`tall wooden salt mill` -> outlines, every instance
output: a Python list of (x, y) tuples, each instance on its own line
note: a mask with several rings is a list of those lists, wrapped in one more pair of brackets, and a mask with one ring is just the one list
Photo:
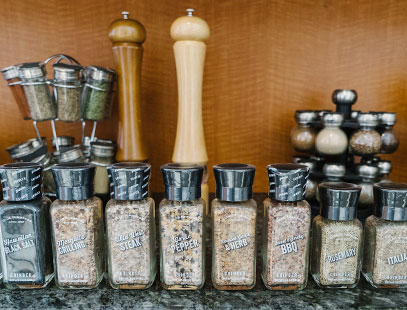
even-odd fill
[(142, 43), (145, 41), (146, 33), (144, 26), (136, 20), (128, 18), (129, 12), (122, 12), (124, 18), (114, 21), (109, 28), (109, 37), (113, 44), (113, 52), (115, 61), (117, 65), (118, 87), (118, 98), (119, 116), (118, 127), (117, 150), (116, 161), (148, 161), (147, 149), (142, 137), (141, 110), (141, 99), (140, 95), (141, 85), (141, 71), (143, 51)]
[[(176, 138), (172, 161), (176, 163), (191, 164), (202, 164), (206, 167), (208, 159), (204, 136), (202, 117), (202, 86), (203, 74), (206, 51), (206, 46), (205, 41), (210, 37), (210, 30), (206, 21), (193, 15), (194, 9), (187, 9), (187, 16), (183, 16), (176, 19), (171, 26), (171, 37), (176, 41), (173, 46), (175, 56), (178, 86), (178, 118)], [(202, 186), (202, 197), (206, 202), (206, 210), (208, 213), (208, 185), (207, 183), (208, 173), (206, 168)]]

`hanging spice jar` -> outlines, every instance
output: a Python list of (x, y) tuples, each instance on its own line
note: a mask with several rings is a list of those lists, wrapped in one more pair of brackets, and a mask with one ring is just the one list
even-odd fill
[(57, 153), (57, 162), (60, 163), (83, 163), (87, 162), (87, 160), (84, 155), (83, 153), (80, 145), (75, 145), (71, 147)]
[(109, 176), (112, 186), (112, 199), (106, 204), (106, 217), (108, 270), (109, 270), (108, 276), (111, 286), (116, 289), (144, 289), (149, 287), (153, 284), (156, 273), (156, 265), (155, 242), (156, 235), (155, 226), (155, 221), (154, 200), (148, 196), (148, 182), (150, 175), (151, 166), (146, 163), (130, 163), (114, 164), (108, 168)]
[(361, 190), (359, 186), (353, 184), (341, 182), (327, 182), (319, 184), (319, 189), (321, 204), (321, 213), (314, 218), (312, 225), (311, 273), (314, 279), (319, 286), (331, 288), (352, 288), (356, 286), (359, 280), (360, 275), (363, 229), (362, 224), (356, 217), (356, 213), (359, 195)]
[(304, 111), (296, 111), (295, 115), (295, 119), (298, 125), (292, 129), (291, 134), (291, 142), (295, 150), (299, 152), (311, 152), (314, 150), (316, 134), (317, 134), (316, 130), (310, 126), (310, 122), (317, 120), (317, 114), (313, 111)]
[(359, 113), (357, 120), (360, 127), (357, 131), (353, 133), (351, 137), (349, 142), (350, 150), (354, 155), (366, 156), (367, 155), (374, 155), (380, 152), (381, 146), (381, 137), (379, 133), (375, 130), (378, 124), (378, 118), (377, 114), (371, 113)]
[(380, 123), (384, 126), (384, 130), (381, 134), (381, 148), (380, 153), (386, 154), (390, 154), (395, 152), (397, 149), (399, 145), (399, 140), (393, 128), (396, 122), (396, 113), (384, 112), (380, 114)]
[(228, 164), (220, 164), (213, 167), (216, 184), (216, 197), (212, 202), (212, 282), (214, 287), (221, 290), (248, 290), (254, 287), (256, 280), (256, 230), (257, 208), (256, 201), (252, 199), (252, 189), (255, 172), (255, 167), (251, 165), (234, 163)]
[(390, 176), (389, 176), (392, 170), (392, 165), (390, 161), (386, 160), (381, 160), (377, 163), (378, 171), (378, 179), (379, 183), (382, 182), (390, 182)]
[(316, 138), (315, 144), (317, 150), (319, 154), (326, 155), (338, 155), (342, 154), (346, 151), (348, 144), (348, 140), (346, 135), (340, 127), (343, 122), (344, 118), (343, 113), (330, 112), (332, 113), (324, 113), (322, 117), (322, 122), (324, 129), (320, 130)]
[(112, 70), (101, 67), (93, 66), (89, 66), (85, 68), (86, 85), (84, 85), (83, 92), (83, 111), (82, 115), (83, 119), (88, 120), (95, 121), (99, 121), (103, 120), (105, 115), (108, 104), (108, 102), (111, 98), (112, 87), (112, 83), (115, 74)]
[(53, 278), (52, 257), (50, 253), (51, 249), (49, 240), (50, 236), (48, 223), (49, 219), (49, 208), (51, 201), (42, 195), (41, 184), (41, 166), (33, 163), (14, 163), (0, 166), (0, 176), (3, 189), (4, 200), (0, 204), (0, 249), (3, 268), (3, 282), (8, 289), (23, 289), (42, 288), (48, 285)]
[(57, 105), (57, 114), (58, 120), (66, 122), (78, 122), (81, 118), (81, 104), (82, 82), (82, 66), (59, 63), (53, 65), (54, 73), (54, 79), (53, 83), (55, 100)]
[(275, 290), (301, 290), (305, 288), (307, 284), (308, 274), (308, 262), (310, 238), (311, 214), (311, 209), (309, 204), (305, 199), (307, 181), (309, 173), (309, 169), (307, 166), (298, 164), (274, 164), (267, 167), (270, 184), (269, 197), (263, 203), (264, 208), (263, 249), (262, 247), (263, 267), (262, 277), (265, 285), (268, 289)]
[(376, 209), (375, 214), (370, 216), (365, 223), (365, 235), (363, 267), (362, 272), (364, 276), (373, 287), (380, 288), (398, 288), (407, 286), (407, 214), (407, 184), (395, 183), (388, 182), (374, 185), (374, 193)]
[(56, 119), (57, 115), (56, 107), (51, 96), (48, 82), (46, 78), (46, 71), (45, 64), (36, 62), (37, 63), (24, 63), (19, 67), (19, 71), (22, 82), (21, 84), (24, 88), (25, 94), (30, 110), (31, 118), (35, 121), (43, 121)]
[(2, 69), (2, 73), (5, 80), (6, 80), (16, 102), (22, 116), (26, 120), (30, 119), (30, 111), (25, 94), (23, 86), (21, 84), (21, 80), (19, 72), (19, 64), (14, 66), (10, 66), (6, 68)]

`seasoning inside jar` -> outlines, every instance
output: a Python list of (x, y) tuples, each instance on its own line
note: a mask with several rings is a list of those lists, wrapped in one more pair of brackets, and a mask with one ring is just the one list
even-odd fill
[(384, 130), (381, 134), (381, 148), (380, 153), (386, 154), (390, 154), (395, 152), (397, 149), (399, 145), (399, 140), (393, 128), (396, 122), (396, 113), (384, 112), (380, 114), (380, 123), (384, 126)]
[(22, 116), (26, 120), (31, 119), (29, 106), (28, 105), (23, 86), (21, 84), (21, 80), (19, 72), (19, 64), (14, 66), (10, 66), (6, 68), (2, 69), (2, 73), (5, 80), (6, 80), (16, 102)]
[(318, 152), (323, 155), (339, 155), (345, 152), (347, 148), (348, 144), (348, 140), (346, 135), (340, 127), (343, 122), (344, 118), (343, 113), (335, 113), (324, 113), (322, 117), (322, 123), (324, 127), (322, 130), (320, 130), (316, 138), (315, 144)]
[(369, 155), (374, 155), (380, 152), (381, 146), (381, 138), (379, 133), (375, 129), (378, 124), (378, 118), (377, 114), (371, 113), (359, 113), (357, 120), (360, 127), (360, 129), (353, 133), (351, 137), (349, 142), (350, 150), (353, 154), (362, 156)]
[(317, 114), (313, 111), (302, 111), (296, 111), (295, 115), (295, 119), (298, 125), (292, 129), (291, 134), (291, 142), (295, 150), (299, 152), (311, 152), (314, 150), (316, 134), (317, 134), (316, 130), (310, 126), (310, 122), (317, 120)]
[(58, 120), (66, 122), (78, 122), (81, 118), (81, 104), (82, 82), (82, 66), (59, 63), (53, 65), (54, 71), (54, 79), (53, 83), (55, 100), (57, 105), (57, 114)]

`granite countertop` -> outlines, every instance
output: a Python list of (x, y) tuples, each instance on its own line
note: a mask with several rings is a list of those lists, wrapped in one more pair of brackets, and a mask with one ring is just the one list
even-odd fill
[[(277, 309), (286, 310), (299, 309), (303, 310), (314, 309), (328, 309), (332, 310), (355, 309), (407, 309), (407, 289), (373, 289), (362, 277), (359, 286), (354, 289), (322, 289), (317, 287), (314, 281), (310, 278), (306, 289), (302, 291), (270, 291), (265, 288), (260, 278), (261, 264), (260, 256), (258, 256), (257, 266), (259, 267), (257, 275), (257, 283), (254, 289), (250, 291), (219, 291), (212, 288), (210, 277), (210, 243), (208, 243), (207, 280), (204, 288), (198, 291), (165, 291), (159, 285), (158, 276), (152, 288), (145, 290), (112, 290), (105, 279), (97, 289), (89, 290), (58, 290), (53, 283), (48, 288), (39, 290), (12, 291), (2, 288), (0, 290), (0, 309), (141, 309), (235, 309)], [(256, 194), (255, 198), (259, 203), (265, 198), (265, 194)], [(259, 226), (263, 217), (259, 216)], [(259, 235), (258, 242), (261, 242), (261, 236)], [(157, 202), (160, 196), (155, 196)], [(259, 208), (259, 215), (261, 214), (261, 208)]]

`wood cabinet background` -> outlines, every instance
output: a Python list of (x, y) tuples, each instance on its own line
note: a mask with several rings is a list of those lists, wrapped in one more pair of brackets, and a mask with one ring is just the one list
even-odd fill
[[(142, 107), (145, 135), (153, 168), (153, 191), (162, 191), (159, 166), (171, 160), (175, 136), (177, 117), (177, 91), (175, 65), (169, 29), (174, 19), (184, 14), (187, 7), (194, 7), (196, 15), (206, 19), (211, 29), (211, 37), (208, 43), (203, 92), (203, 115), (210, 166), (223, 162), (242, 162), (254, 164), (258, 169), (254, 191), (267, 191), (265, 167), (268, 163), (290, 161), (294, 152), (289, 141), (289, 133), (294, 123), (293, 114), (296, 109), (335, 109), (329, 97), (335, 88), (352, 88), (358, 91), (359, 99), (354, 108), (365, 111), (374, 110), (394, 111), (398, 113), (397, 129), (402, 144), (395, 154), (382, 157), (391, 159), (393, 163), (392, 179), (406, 182), (407, 166), (405, 158), (407, 151), (407, 1), (336, 0), (248, 0), (172, 1), (158, 0), (111, 1), (89, 0), (53, 1), (27, 0), (23, 1), (1, 0), (0, 5), (0, 68), (23, 62), (46, 60), (48, 56), (58, 53), (70, 54), (84, 65), (114, 66), (110, 42), (107, 36), (107, 28), (113, 20), (121, 17), (121, 11), (126, 10), (145, 25), (147, 31), (142, 74)], [(0, 163), (10, 161), (5, 148), (35, 136), (31, 121), (23, 121), (4, 80), (0, 84)], [(114, 139), (116, 135), (116, 111), (112, 119), (99, 124), (97, 137)], [(57, 123), (57, 130), (59, 135), (74, 135), (79, 143), (81, 128), (79, 124)], [(40, 124), (40, 130), (47, 138), (51, 137), (50, 123)], [(209, 179), (211, 192), (215, 189), (212, 172)]]

